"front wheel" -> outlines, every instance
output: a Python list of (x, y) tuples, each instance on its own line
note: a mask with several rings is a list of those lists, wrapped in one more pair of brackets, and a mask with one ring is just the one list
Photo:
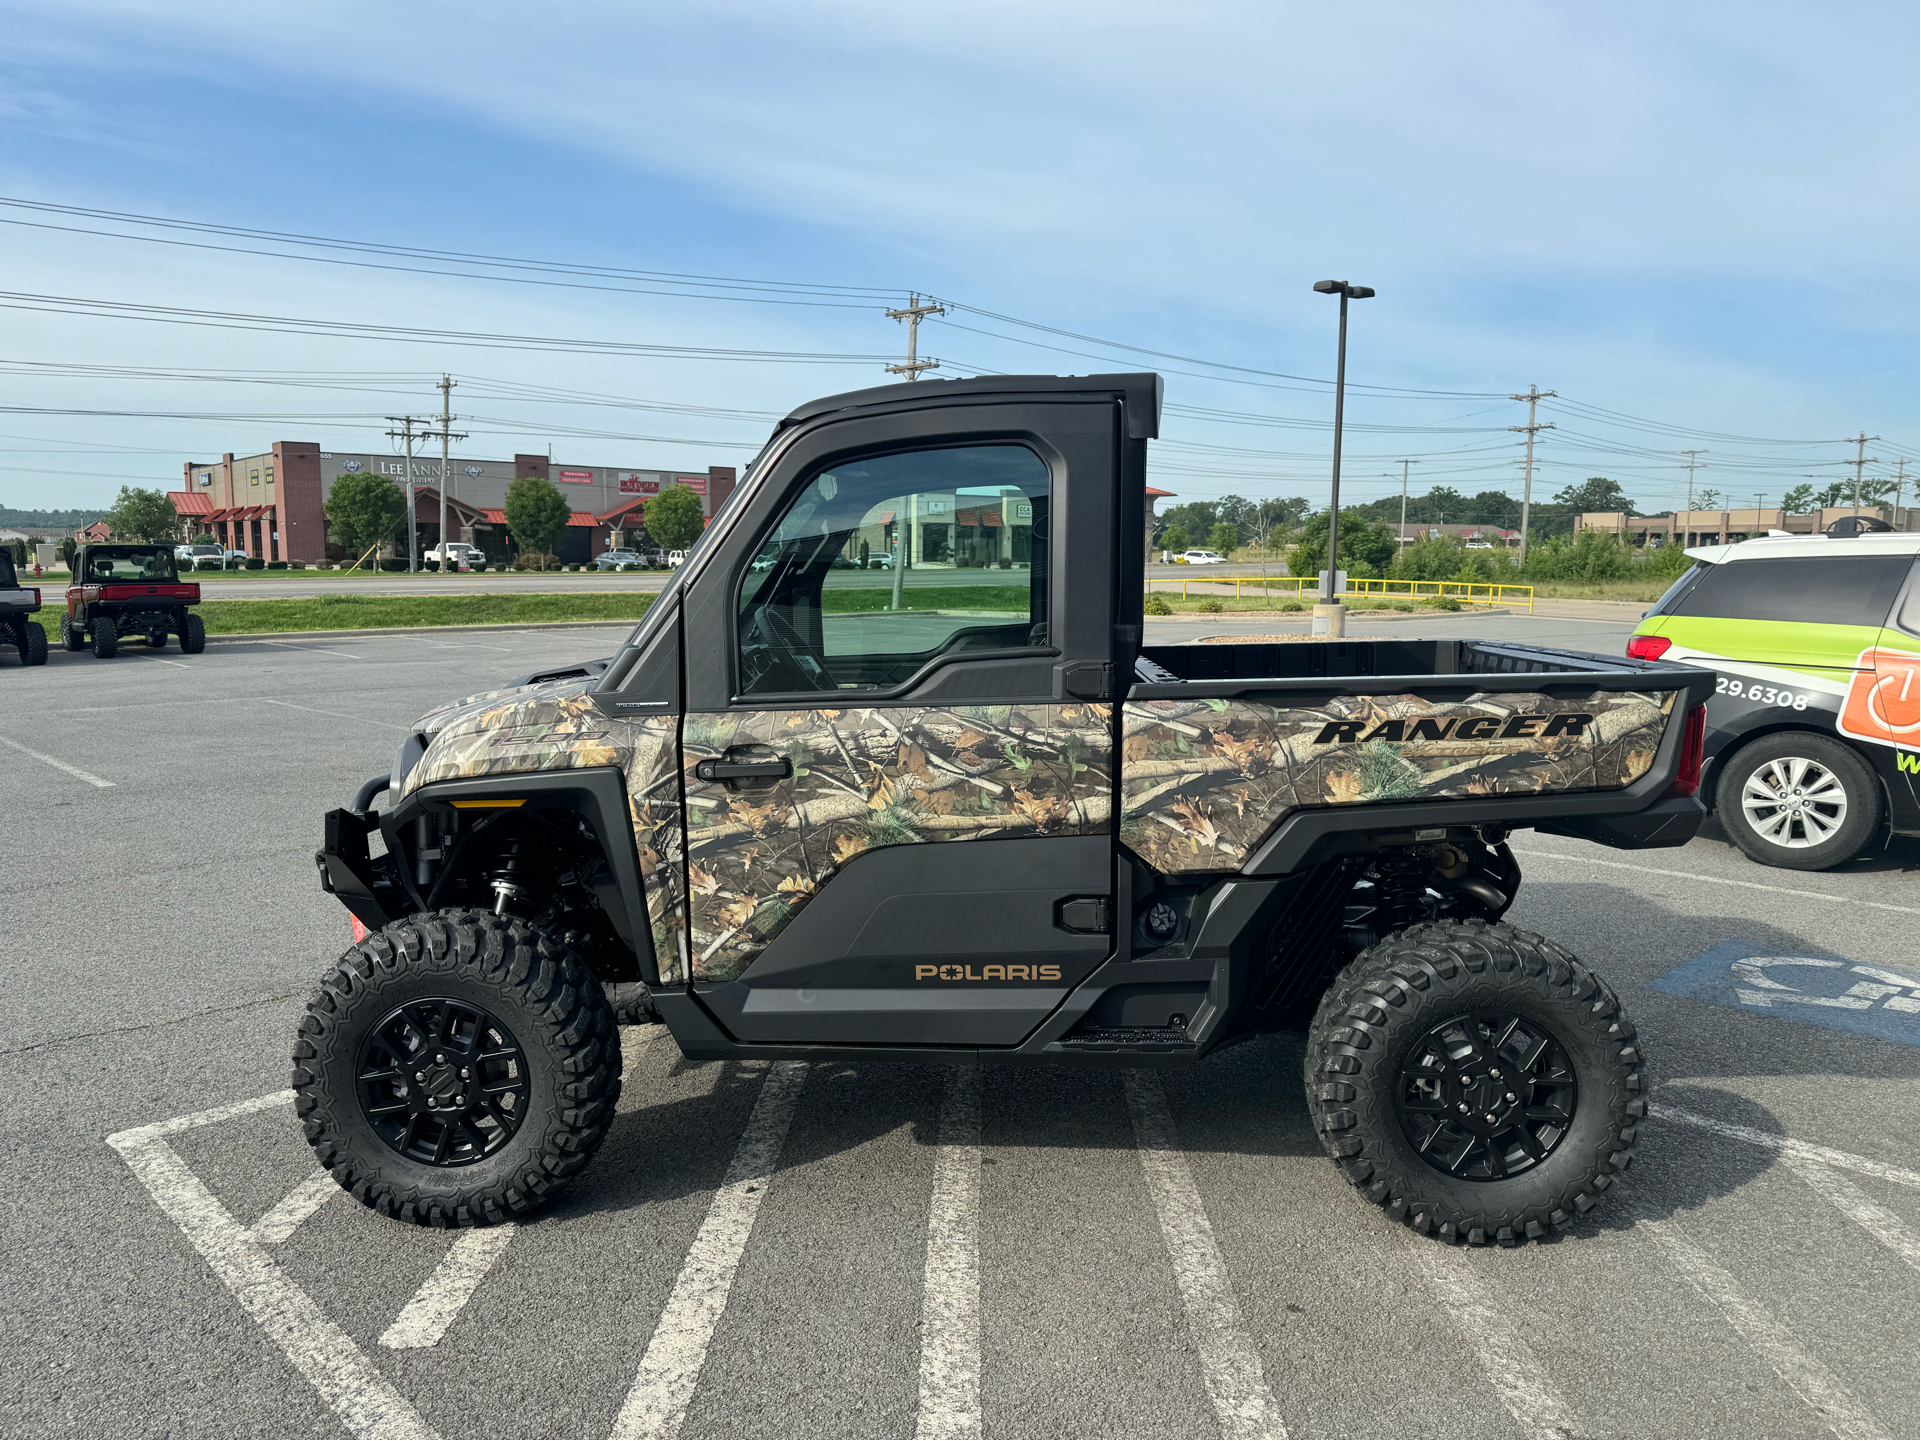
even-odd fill
[(20, 658), (24, 666), (34, 666), (46, 664), (48, 649), (46, 633), (40, 624), (30, 621), (21, 621), (20, 626), (21, 642), (19, 648)]
[(181, 629), (181, 648), (183, 653), (196, 654), (204, 652), (206, 641), (204, 622), (198, 614), (189, 612), (185, 617)]
[(1843, 741), (1812, 732), (1790, 731), (1771, 734), (1744, 746), (1723, 765), (1716, 791), (1716, 813), (1725, 834), (1750, 857), (1769, 866), (1811, 871), (1830, 868), (1858, 855), (1880, 825), (1883, 801), (1880, 785), (1865, 762)]
[(114, 620), (107, 617), (97, 617), (93, 622), (91, 628), (92, 651), (96, 658), (111, 658), (117, 654), (118, 636)]
[(68, 615), (63, 614), (60, 621), (60, 634), (63, 647), (67, 652), (78, 652), (86, 649), (86, 638), (84, 629), (76, 625)]
[(619, 1093), (621, 1056), (613, 1012), (583, 960), (559, 939), (518, 920), (475, 910), (445, 910), (394, 922), (348, 949), (309, 1002), (293, 1049), (296, 1110), (321, 1165), (361, 1203), (404, 1222), (441, 1227), (497, 1223), (532, 1213), (585, 1167), (605, 1137)]
[(1308, 1104), (1326, 1150), (1362, 1194), (1414, 1229), (1449, 1242), (1516, 1244), (1571, 1226), (1627, 1168), (1645, 1110), (1645, 1067), (1632, 1027), (1609, 988), (1569, 953), (1538, 936), (1503, 923), (1447, 921), (1412, 927), (1365, 951), (1336, 978), (1314, 1016), (1304, 1068)]

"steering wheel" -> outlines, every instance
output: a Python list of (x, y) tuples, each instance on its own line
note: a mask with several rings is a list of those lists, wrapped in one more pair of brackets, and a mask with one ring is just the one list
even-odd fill
[(790, 623), (769, 605), (758, 610), (750, 627), (751, 647), (764, 653), (765, 662), (749, 686), (753, 690), (832, 690), (836, 687), (821, 658)]

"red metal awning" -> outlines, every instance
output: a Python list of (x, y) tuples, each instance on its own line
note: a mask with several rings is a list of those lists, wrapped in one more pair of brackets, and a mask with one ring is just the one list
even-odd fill
[(168, 499), (174, 504), (177, 514), (202, 516), (210, 514), (213, 509), (210, 496), (197, 491), (168, 492)]

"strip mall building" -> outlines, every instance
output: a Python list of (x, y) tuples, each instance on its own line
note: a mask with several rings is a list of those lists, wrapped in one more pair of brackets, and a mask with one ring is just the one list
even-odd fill
[[(231, 452), (215, 463), (189, 462), (183, 465), (184, 490), (170, 493), (188, 538), (202, 533), (251, 556), (300, 563), (344, 559), (344, 551), (328, 539), (323, 503), (339, 476), (363, 472), (387, 476), (404, 487), (406, 463), (400, 458), (368, 451), (322, 451), (316, 442), (276, 442), (268, 452), (236, 458)], [(502, 508), (509, 483), (530, 475), (552, 481), (573, 505), (558, 555), (563, 562), (584, 562), (610, 545), (633, 544), (645, 537), (639, 508), (669, 485), (680, 484), (701, 497), (704, 515), (711, 516), (731, 494), (736, 481), (735, 467), (711, 466), (705, 474), (554, 463), (546, 455), (517, 455), (510, 461), (452, 457), (446, 484), (449, 541), (475, 544), (493, 561), (505, 561), (514, 551)], [(438, 544), (442, 482), (440, 457), (416, 457), (412, 462), (417, 542), (424, 551)]]

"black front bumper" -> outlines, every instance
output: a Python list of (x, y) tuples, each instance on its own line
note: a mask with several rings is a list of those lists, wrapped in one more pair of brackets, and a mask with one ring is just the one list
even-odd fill
[(367, 838), (378, 822), (374, 814), (336, 808), (325, 815), (323, 846), (314, 854), (322, 890), (337, 897), (368, 930), (377, 930), (410, 909), (389, 857), (371, 857)]

